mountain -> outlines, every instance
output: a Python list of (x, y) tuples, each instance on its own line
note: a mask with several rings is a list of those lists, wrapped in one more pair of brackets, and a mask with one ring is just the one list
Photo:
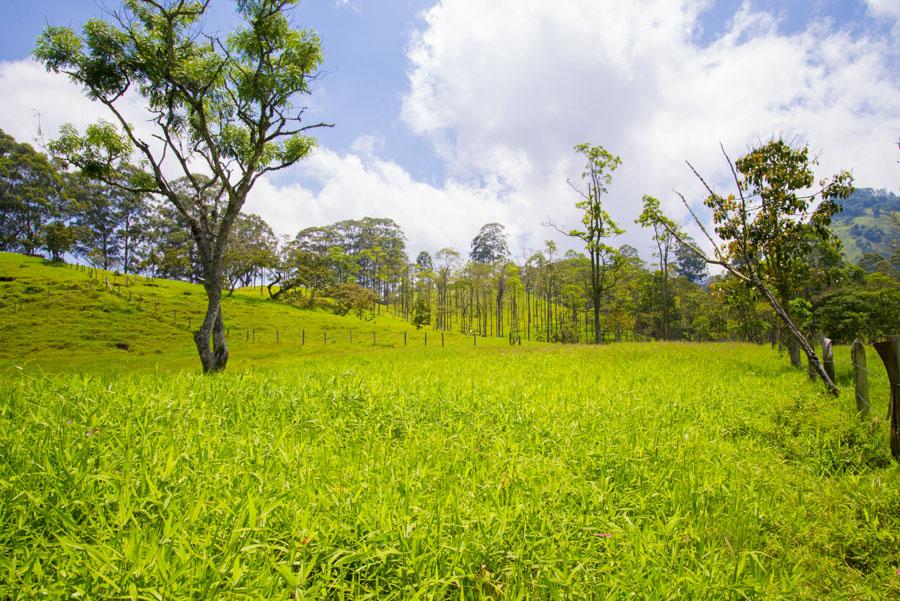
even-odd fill
[(846, 258), (853, 263), (858, 263), (865, 253), (874, 253), (889, 259), (900, 245), (900, 196), (886, 190), (878, 190), (870, 188), (856, 189), (847, 199), (840, 202), (843, 207), (842, 211), (833, 217), (832, 228), (842, 242)]

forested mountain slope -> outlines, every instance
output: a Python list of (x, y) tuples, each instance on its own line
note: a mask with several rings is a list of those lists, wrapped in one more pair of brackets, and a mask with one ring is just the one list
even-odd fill
[(868, 253), (879, 255), (890, 259), (900, 243), (900, 196), (886, 190), (877, 190), (870, 188), (862, 188), (854, 191), (852, 195), (841, 202), (843, 210), (833, 217), (832, 228), (842, 241), (844, 253), (849, 261), (857, 263)]

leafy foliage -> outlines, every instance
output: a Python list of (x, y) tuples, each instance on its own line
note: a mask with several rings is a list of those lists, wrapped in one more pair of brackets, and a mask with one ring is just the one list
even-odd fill
[(29, 144), (20, 143), (0, 130), (0, 251), (23, 251), (28, 254), (34, 254), (41, 245), (42, 230), (46, 223), (61, 216), (65, 210), (66, 198), (63, 188), (63, 183), (57, 171), (45, 155), (34, 150)]
[(510, 255), (507, 242), (507, 237), (504, 226), (498, 223), (489, 223), (482, 226), (471, 244), (470, 258), (473, 262), (485, 264), (493, 264), (508, 259)]

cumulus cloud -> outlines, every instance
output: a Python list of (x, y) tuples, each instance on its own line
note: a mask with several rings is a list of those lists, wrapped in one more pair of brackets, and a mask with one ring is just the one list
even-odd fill
[[(340, 154), (324, 147), (277, 178), (263, 178), (251, 192), (245, 211), (258, 213), (270, 223), (278, 234), (292, 236), (302, 228), (366, 216), (390, 217), (396, 220), (407, 234), (411, 254), (422, 249), (435, 250), (448, 245), (465, 250), (480, 225), (493, 221), (505, 223), (516, 241), (535, 224), (528, 222), (528, 212), (491, 176), (474, 181), (451, 178), (439, 185), (416, 181), (400, 164), (378, 158), (385, 140), (371, 135), (361, 135), (351, 146), (350, 152)], [(3, 110), (0, 114), (0, 128), (21, 141), (37, 143), (39, 125), (45, 139), (53, 139), (63, 123), (72, 123), (81, 129), (100, 119), (113, 120), (104, 107), (85, 98), (79, 87), (62, 76), (46, 72), (42, 66), (31, 60), (0, 62), (0, 86), (6, 93)], [(128, 98), (122, 110), (144, 139), (153, 140), (146, 114), (138, 98)], [(304, 181), (305, 186), (291, 181)]]
[[(3, 109), (0, 113), (0, 128), (18, 140), (41, 147), (43, 143), (56, 137), (62, 124), (72, 124), (82, 131), (89, 125), (102, 120), (118, 125), (118, 121), (102, 104), (89, 100), (80, 87), (63, 75), (47, 72), (43, 66), (31, 59), (0, 62), (0, 89), (4, 91)], [(127, 94), (118, 105), (120, 111), (133, 127), (138, 137), (155, 147), (162, 146), (153, 136), (155, 132), (150, 122), (151, 115), (147, 111), (141, 98), (137, 95)], [(203, 165), (197, 164), (197, 171), (204, 172)], [(171, 173), (181, 173), (172, 164)], [(167, 169), (174, 160), (164, 165)]]
[(600, 144), (624, 158), (609, 195), (610, 210), (631, 232), (622, 239), (637, 244), (642, 238), (633, 222), (645, 192), (667, 199), (670, 210), (681, 211), (673, 201), (673, 187), (698, 198), (699, 188), (682, 161), (689, 159), (713, 180), (724, 185), (727, 171), (717, 144), (722, 141), (735, 158), (752, 144), (778, 134), (807, 143), (819, 158), (822, 175), (845, 167), (853, 170), (859, 185), (889, 186), (898, 181), (893, 143), (900, 128), (900, 85), (889, 65), (898, 50), (889, 39), (853, 36), (825, 22), (811, 22), (805, 31), (789, 35), (780, 33), (776, 17), (744, 5), (729, 24), (724, 34), (704, 48), (695, 41), (705, 2), (661, 0), (630, 2), (583, 0), (549, 3), (538, 0), (442, 0), (423, 15), (424, 25), (410, 46), (410, 90), (404, 101), (403, 118), (414, 131), (430, 137), (441, 154), (460, 175), (490, 173), (513, 189), (536, 224), (546, 212), (573, 220), (571, 195), (545, 196), (554, 179), (577, 176), (580, 167), (571, 147), (582, 140)]
[(406, 233), (411, 255), (423, 249), (436, 250), (446, 245), (465, 250), (480, 224), (495, 221), (506, 223), (511, 234), (516, 237), (533, 225), (524, 221), (519, 215), (523, 208), (513, 199), (508, 198), (496, 182), (474, 184), (450, 179), (439, 187), (413, 179), (405, 169), (396, 163), (380, 159), (372, 153), (373, 138), (367, 136), (357, 141), (352, 152), (340, 154), (328, 149), (319, 150), (298, 168), (303, 170), (306, 179), (315, 183), (316, 193), (299, 183), (277, 186), (268, 180), (262, 180), (251, 193), (246, 210), (260, 214), (276, 227), (279, 232), (292, 234), (306, 226), (365, 216), (394, 218)]
[(83, 127), (102, 118), (110, 118), (103, 107), (86, 99), (79, 88), (61, 76), (50, 73), (32, 59), (0, 62), (0, 87), (3, 91), (3, 109), (0, 113), (0, 127), (18, 140), (30, 143), (37, 141), (39, 126), (44, 136), (53, 137), (63, 123), (71, 123)]

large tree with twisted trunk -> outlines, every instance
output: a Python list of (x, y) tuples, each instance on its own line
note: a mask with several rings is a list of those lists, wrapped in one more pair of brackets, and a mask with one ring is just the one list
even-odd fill
[[(265, 174), (291, 166), (310, 153), (316, 141), (308, 135), (309, 130), (331, 124), (305, 122), (302, 98), (311, 93), (310, 83), (317, 77), (323, 58), (320, 40), (314, 31), (292, 28), (287, 14), (300, 0), (235, 0), (235, 9), (243, 23), (224, 38), (204, 31), (203, 22), (210, 0), (124, 0), (120, 9), (104, 19), (90, 19), (79, 35), (67, 27), (47, 27), (36, 44), (35, 57), (51, 71), (65, 74), (83, 87), (86, 96), (108, 108), (113, 123), (101, 122), (81, 132), (67, 125), (50, 145), (51, 151), (93, 177), (135, 192), (159, 195), (167, 200), (183, 218), (197, 247), (208, 301), (206, 315), (194, 337), (204, 371), (215, 372), (225, 368), (228, 358), (221, 304), (224, 257), (232, 228), (252, 186)], [(140, 128), (127, 117), (122, 107), (127, 96), (140, 96), (150, 117)], [(125, 180), (118, 175), (132, 162), (140, 166)]]

